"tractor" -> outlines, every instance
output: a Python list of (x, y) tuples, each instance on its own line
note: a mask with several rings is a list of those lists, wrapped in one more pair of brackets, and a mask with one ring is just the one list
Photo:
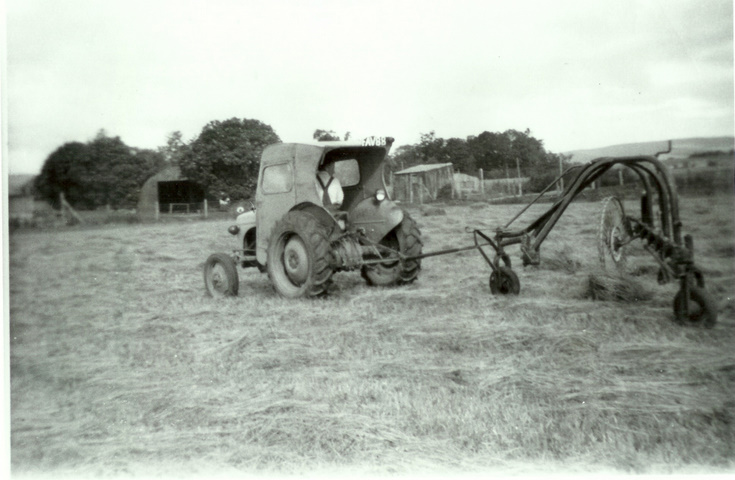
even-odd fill
[[(267, 271), (272, 284), (280, 295), (291, 298), (326, 294), (334, 271), (360, 270), (368, 284), (384, 286), (410, 283), (416, 279), (423, 259), (477, 248), (491, 269), (489, 285), (492, 294), (517, 295), (520, 290), (520, 281), (512, 269), (507, 247), (519, 245), (523, 265), (539, 265), (541, 245), (571, 202), (599, 178), (614, 167), (631, 169), (638, 177), (642, 188), (640, 216), (627, 215), (619, 198), (611, 198), (605, 202), (598, 234), (598, 253), (603, 266), (608, 263), (621, 272), (624, 268), (625, 248), (633, 240), (641, 240), (658, 265), (658, 283), (678, 281), (680, 288), (673, 301), (675, 322), (713, 328), (717, 318), (717, 303), (705, 289), (704, 273), (694, 262), (693, 238), (682, 231), (676, 185), (671, 174), (657, 156), (670, 152), (671, 148), (654, 156), (603, 157), (567, 169), (503, 227), (498, 227), (492, 237), (478, 229), (466, 229), (473, 234), (474, 245), (424, 253), (420, 233), (414, 220), (389, 197), (383, 177), (386, 156), (394, 139), (389, 137), (369, 137), (360, 142), (322, 142), (314, 144), (278, 144), (267, 147), (262, 154), (255, 203), (249, 212), (242, 212), (228, 231), (238, 238), (238, 249), (232, 254), (213, 254), (206, 261), (204, 271), (206, 290), (213, 296), (236, 295), (238, 290), (237, 265)], [(524, 228), (510, 228), (512, 224), (533, 204), (564, 178), (566, 186), (547, 210)], [(328, 200), (332, 178), (342, 185), (337, 203)]]
[[(387, 286), (411, 283), (417, 278), (421, 265), (422, 240), (416, 222), (390, 198), (384, 179), (386, 157), (394, 140), (390, 137), (368, 137), (359, 141), (298, 143), (281, 143), (267, 146), (262, 153), (254, 203), (248, 212), (240, 207), (235, 225), (228, 227), (228, 232), (237, 238), (237, 247), (232, 254), (216, 253), (208, 257), (204, 267), (204, 279), (207, 293), (216, 297), (237, 295), (239, 283), (238, 266), (266, 272), (277, 293), (286, 298), (315, 297), (327, 293), (334, 272), (359, 270), (369, 285)], [(339, 201), (332, 203), (325, 191), (331, 193), (335, 186), (341, 189)], [(320, 175), (334, 178), (334, 184), (329, 187), (320, 183)]]

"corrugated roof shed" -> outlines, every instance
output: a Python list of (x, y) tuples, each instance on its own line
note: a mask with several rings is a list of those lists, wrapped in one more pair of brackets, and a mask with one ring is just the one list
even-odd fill
[(394, 173), (394, 175), (402, 175), (420, 173), (441, 169), (454, 165), (451, 163), (443, 163), (439, 164), (427, 164), (417, 165)]

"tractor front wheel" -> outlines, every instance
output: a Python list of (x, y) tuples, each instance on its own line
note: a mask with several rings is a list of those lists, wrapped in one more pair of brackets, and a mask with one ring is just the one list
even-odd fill
[(283, 297), (292, 298), (307, 296), (313, 297), (325, 294), (330, 284), (333, 271), (329, 261), (329, 244), (327, 230), (313, 214), (303, 211), (293, 211), (286, 214), (282, 220), (276, 224), (272, 232), (267, 252), (267, 269), (269, 277), (276, 291)]
[(239, 282), (239, 278), (236, 265), (234, 261), (229, 255), (221, 253), (216, 253), (209, 256), (204, 265), (204, 281), (206, 290), (209, 295), (216, 298), (228, 296), (235, 296), (238, 294)]

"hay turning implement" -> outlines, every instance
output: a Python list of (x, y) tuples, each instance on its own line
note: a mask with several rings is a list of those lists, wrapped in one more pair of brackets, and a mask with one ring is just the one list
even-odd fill
[[(679, 282), (679, 290), (673, 301), (674, 318), (678, 323), (700, 325), (708, 328), (714, 326), (717, 318), (716, 304), (705, 288), (704, 276), (694, 262), (693, 241), (691, 235), (683, 235), (675, 183), (669, 171), (657, 157), (664, 151), (653, 156), (604, 157), (596, 159), (584, 165), (570, 168), (553, 182), (504, 226), (496, 229), (494, 235), (490, 236), (477, 229), (472, 230), (475, 242), (472, 246), (422, 254), (416, 259), (477, 248), (492, 270), (489, 281), (491, 292), (503, 294), (517, 294), (520, 289), (519, 277), (512, 271), (510, 258), (506, 250), (511, 245), (519, 244), (523, 265), (536, 265), (540, 263), (540, 247), (569, 205), (580, 193), (612, 168), (618, 166), (630, 169), (637, 175), (643, 188), (640, 200), (640, 217), (635, 217), (627, 214), (618, 198), (610, 197), (604, 204), (598, 240), (600, 261), (621, 269), (625, 259), (623, 248), (635, 239), (644, 241), (644, 247), (653, 257), (659, 266), (658, 283)], [(539, 217), (523, 228), (511, 228), (515, 221), (562, 178), (566, 179), (566, 187), (556, 201)], [(489, 247), (494, 253), (493, 259), (482, 247)]]

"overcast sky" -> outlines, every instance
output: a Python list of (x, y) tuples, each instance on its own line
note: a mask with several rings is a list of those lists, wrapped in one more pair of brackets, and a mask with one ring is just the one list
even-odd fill
[(528, 128), (554, 152), (640, 141), (733, 134), (733, 17), (731, 0), (406, 1), (92, 0), (6, 0), (7, 52), (4, 93), (10, 173), (37, 173), (48, 155), (67, 141), (89, 141), (101, 128), (133, 147), (154, 148), (164, 144), (168, 134), (179, 129), (187, 141), (195, 137), (207, 122), (235, 117), (258, 119), (272, 126), (283, 141), (309, 140), (317, 127), (355, 136), (380, 135), (395, 136), (397, 145), (418, 143), (420, 134), (434, 130), (439, 138), (465, 137), (483, 132)]

